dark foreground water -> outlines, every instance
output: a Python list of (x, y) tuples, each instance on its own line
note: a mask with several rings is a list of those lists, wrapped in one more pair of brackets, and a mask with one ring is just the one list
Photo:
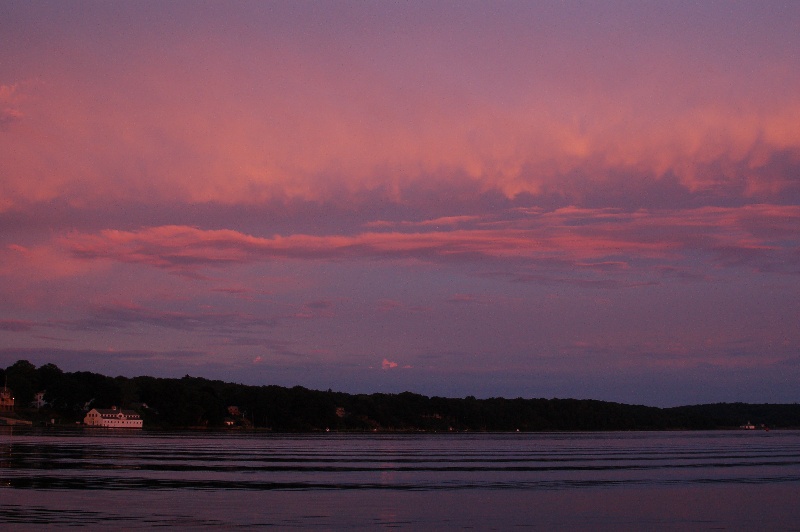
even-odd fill
[(800, 431), (780, 431), (382, 435), (284, 435), (241, 433), (173, 433), (141, 431), (13, 429), (0, 427), (0, 529), (37, 529), (78, 525), (121, 530), (167, 526), (186, 528), (257, 528), (330, 530), (399, 528), (412, 530), (449, 529), (504, 530), (524, 528), (614, 530), (644, 529), (727, 530), (800, 530)]

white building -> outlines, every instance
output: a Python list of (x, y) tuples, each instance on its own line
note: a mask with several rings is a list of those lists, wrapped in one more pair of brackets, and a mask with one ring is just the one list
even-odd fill
[(95, 408), (89, 411), (84, 419), (84, 425), (113, 428), (142, 428), (142, 420), (140, 415), (134, 411), (119, 409), (115, 406), (109, 409), (101, 409)]
[(46, 391), (40, 391), (35, 394), (34, 401), (30, 404), (38, 409), (40, 409), (48, 404), (44, 399)]

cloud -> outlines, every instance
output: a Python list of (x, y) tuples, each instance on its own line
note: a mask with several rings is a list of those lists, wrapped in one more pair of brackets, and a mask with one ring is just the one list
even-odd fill
[(380, 312), (392, 312), (400, 310), (404, 308), (404, 304), (400, 301), (389, 299), (382, 299), (378, 301), (378, 306), (377, 310)]
[(124, 350), (70, 349), (43, 347), (7, 347), (0, 349), (0, 360), (6, 361), (9, 365), (19, 359), (28, 360), (36, 365), (53, 363), (68, 371), (100, 371), (104, 369), (118, 368), (122, 365), (132, 363), (137, 365), (141, 363), (151, 363), (148, 367), (152, 369), (153, 362), (160, 367), (167, 366), (176, 366), (201, 360), (206, 354), (198, 352), (183, 350), (171, 350), (157, 351), (132, 349)]
[(439, 228), (442, 227), (452, 227), (462, 225), (482, 220), (478, 215), (463, 215), (459, 216), (449, 216), (420, 221), (416, 222), (412, 221), (392, 221), (382, 220), (365, 223), (365, 227), (373, 229), (390, 228), (429, 227)]
[(473, 294), (469, 294), (457, 293), (448, 298), (447, 301), (448, 303), (461, 304), (488, 304), (490, 301), (479, 296)]
[(545, 224), (526, 226), (509, 225), (505, 228), (440, 231), (425, 233), (364, 233), (352, 236), (342, 235), (321, 236), (305, 235), (277, 236), (269, 238), (257, 237), (231, 230), (202, 230), (198, 228), (179, 226), (148, 228), (137, 231), (103, 231), (98, 234), (70, 234), (62, 239), (62, 244), (74, 257), (88, 260), (109, 259), (120, 262), (141, 263), (179, 273), (196, 275), (204, 268), (226, 266), (281, 259), (312, 260), (358, 260), (362, 259), (407, 260), (430, 262), (473, 262), (487, 261), (545, 263), (551, 261), (578, 266), (590, 260), (606, 261), (608, 257), (629, 253), (642, 258), (666, 258), (678, 244), (672, 240), (648, 241), (608, 229), (580, 230)]
[(52, 325), (72, 330), (94, 330), (125, 329), (138, 324), (184, 331), (234, 332), (247, 330), (256, 327), (271, 327), (277, 324), (277, 319), (262, 317), (235, 311), (223, 312), (206, 311), (202, 312), (171, 311), (149, 308), (133, 304), (118, 304), (111, 306), (102, 306), (94, 309), (89, 317), (78, 319), (53, 322)]
[(91, 263), (75, 259), (68, 254), (64, 254), (60, 249), (44, 244), (32, 246), (25, 246), (17, 244), (9, 244), (4, 248), (0, 247), (0, 276), (12, 276), (21, 272), (26, 272), (26, 277), (31, 278), (52, 280), (61, 279), (85, 273), (94, 267)]
[(385, 370), (392, 369), (398, 367), (398, 363), (391, 361), (387, 360), (389, 359), (384, 358), (381, 365), (382, 369)]
[(264, 354), (256, 356), (264, 360), (267, 355), (277, 355), (283, 358), (292, 359), (308, 359), (310, 355), (306, 352), (299, 351), (292, 348), (291, 342), (265, 337), (262, 331), (256, 331), (248, 335), (228, 335), (216, 338), (208, 342), (208, 347), (216, 347), (227, 348), (232, 347), (259, 348)]
[(16, 104), (24, 99), (20, 91), (20, 84), (15, 83), (13, 84), (0, 84), (0, 105), (5, 105)]
[(10, 125), (21, 120), (23, 116), (21, 112), (17, 110), (12, 108), (7, 107), (0, 109), (0, 131), (7, 131)]
[(333, 310), (334, 304), (332, 301), (324, 300), (317, 300), (304, 303), (299, 311), (292, 316), (299, 318), (308, 319), (324, 317), (329, 318), (334, 316), (335, 314)]
[[(338, 14), (332, 14), (323, 33), (307, 17), (252, 15), (258, 35), (243, 29), (234, 43), (227, 24), (203, 24), (195, 32), (173, 20), (200, 20), (205, 10), (183, 17), (156, 15), (126, 23), (124, 33), (114, 30), (117, 18), (98, 13), (97, 26), (109, 28), (109, 34), (91, 45), (75, 44), (84, 31), (33, 31), (21, 24), (15, 31), (48, 36), (49, 46), (25, 46), (26, 39), (16, 39), (7, 53), (20, 64), (21, 75), (47, 75), (47, 82), (36, 85), (36, 107), (23, 109), (30, 125), (18, 142), (0, 146), (10, 200), (17, 205), (57, 199), (88, 205), (100, 200), (260, 205), (271, 200), (303, 200), (350, 205), (375, 194), (399, 204), (418, 203), (432, 191), (439, 202), (461, 195), (499, 194), (506, 198), (561, 196), (569, 203), (581, 203), (594, 189), (619, 191), (619, 181), (646, 191), (665, 179), (688, 195), (708, 194), (776, 201), (788, 191), (796, 193), (796, 173), (800, 151), (800, 81), (796, 38), (771, 28), (789, 26), (793, 16), (779, 18), (740, 7), (725, 24), (673, 10), (661, 26), (635, 13), (621, 15), (624, 26), (596, 22), (605, 14), (520, 6), (474, 19), (436, 15), (440, 27), (432, 36), (427, 15), (413, 9), (396, 18), (366, 10), (375, 23), (358, 32)], [(18, 85), (0, 85), (0, 106), (7, 120), (16, 120)], [(438, 226), (458, 224), (463, 213), (442, 214)], [(741, 49), (736, 39), (747, 40), (749, 57), (729, 53)], [(664, 28), (673, 28), (675, 42), (665, 45)], [(384, 31), (403, 21), (404, 32)], [(770, 30), (743, 35), (744, 27)], [(639, 194), (629, 194), (629, 200), (650, 201)], [(290, 24), (278, 31), (275, 19)], [(56, 46), (64, 56), (46, 53)], [(75, 62), (75, 69), (55, 68)], [(697, 19), (710, 27), (693, 26)], [(529, 30), (539, 22), (543, 31)], [(152, 20), (160, 21), (154, 34)]]
[(429, 307), (414, 305), (409, 305), (401, 301), (392, 299), (380, 299), (377, 303), (377, 311), (381, 313), (396, 313), (400, 312), (407, 313), (420, 313), (430, 311)]
[(6, 331), (17, 332), (26, 332), (31, 330), (36, 324), (33, 322), (22, 320), (0, 320), (0, 330)]
[(60, 243), (74, 258), (88, 260), (111, 260), (126, 263), (140, 263), (178, 273), (194, 274), (203, 269), (287, 259), (336, 261), (370, 259), (448, 263), (504, 264), (518, 275), (535, 278), (551, 270), (576, 279), (588, 274), (587, 283), (605, 282), (617, 275), (626, 276), (626, 283), (645, 281), (631, 278), (636, 273), (665, 271), (664, 267), (689, 266), (686, 258), (699, 255), (706, 264), (725, 267), (746, 266), (767, 272), (797, 273), (800, 268), (799, 245), (793, 228), (800, 224), (800, 207), (789, 205), (750, 205), (741, 207), (710, 207), (676, 210), (640, 210), (564, 208), (546, 212), (536, 209), (506, 219), (496, 218), (484, 225), (427, 232), (366, 232), (353, 235), (299, 235), (259, 237), (232, 230), (208, 230), (185, 226), (161, 226), (132, 231), (107, 230), (96, 233), (71, 233), (61, 238)]
[(15, 105), (21, 100), (18, 89), (20, 87), (16, 84), (11, 85), (0, 85), (0, 131), (7, 131), (12, 123), (20, 121), (24, 115)]

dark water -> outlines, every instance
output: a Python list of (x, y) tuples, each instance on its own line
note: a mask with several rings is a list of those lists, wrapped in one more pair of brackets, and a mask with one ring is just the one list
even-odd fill
[(94, 528), (136, 529), (163, 525), (183, 528), (262, 527), (329, 530), (390, 528), (506, 530), (515, 528), (556, 529), (763, 529), (800, 530), (800, 431), (779, 431), (387, 435), (200, 433), (88, 430), (58, 431), (0, 428), (0, 528), (19, 529), (84, 525)]

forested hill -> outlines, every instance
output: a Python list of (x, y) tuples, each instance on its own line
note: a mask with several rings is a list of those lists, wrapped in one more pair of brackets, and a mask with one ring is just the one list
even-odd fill
[[(709, 429), (737, 427), (748, 422), (773, 428), (800, 428), (800, 405), (730, 403), (660, 408), (591, 400), (561, 399), (489, 399), (428, 397), (408, 392), (397, 394), (352, 394), (275, 386), (250, 386), (187, 376), (180, 379), (146, 377), (110, 377), (88, 372), (64, 372), (52, 363), (37, 367), (26, 361), (19, 361), (0, 372), (0, 384), (6, 379), (16, 399), (16, 416), (39, 422), (55, 420), (56, 424), (73, 424), (82, 420), (88, 408), (117, 406), (140, 411), (146, 428), (235, 427), (291, 431), (337, 430), (342, 431), (504, 431)], [(32, 405), (36, 392), (44, 391), (46, 404), (38, 408)]]

